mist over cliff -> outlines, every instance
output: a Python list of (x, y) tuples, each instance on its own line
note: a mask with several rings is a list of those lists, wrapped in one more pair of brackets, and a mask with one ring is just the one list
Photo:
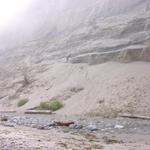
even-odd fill
[[(149, 21), (147, 16), (149, 12), (150, 2), (147, 0), (136, 0), (132, 1), (128, 0), (124, 1), (125, 0), (116, 0), (114, 3), (114, 0), (85, 0), (81, 1), (77, 0), (76, 1), (70, 0), (32, 0), (30, 7), (26, 11), (19, 15), (5, 28), (1, 29), (0, 36), (0, 43), (2, 48), (16, 46), (20, 45), (25, 42), (32, 40), (36, 40), (40, 39), (45, 38), (44, 40), (53, 40), (56, 36), (60, 40), (61, 36), (68, 37), (68, 40), (76, 41), (76, 38), (80, 37), (82, 41), (84, 37), (89, 37), (91, 40), (96, 34), (99, 39), (104, 39), (107, 35), (108, 39), (110, 36), (115, 38), (120, 37), (122, 38), (121, 31), (123, 31), (125, 26), (129, 23), (130, 29), (134, 27), (134, 32), (143, 30), (149, 25)], [(139, 18), (144, 19), (136, 22), (130, 22), (132, 19), (135, 20)]]

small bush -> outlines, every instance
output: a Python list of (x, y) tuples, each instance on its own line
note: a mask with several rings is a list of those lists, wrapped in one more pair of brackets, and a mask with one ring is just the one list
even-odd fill
[(41, 102), (39, 107), (38, 108), (38, 109), (43, 110), (50, 110), (50, 102), (48, 101), (44, 101), (46, 102)]
[(20, 107), (24, 105), (28, 102), (28, 99), (24, 99), (20, 100), (17, 104), (18, 107)]
[(63, 103), (59, 101), (52, 101), (50, 105), (50, 110), (55, 111), (63, 107)]
[(41, 102), (39, 107), (38, 108), (38, 109), (43, 110), (50, 110), (55, 111), (63, 107), (64, 106), (62, 102), (56, 100), (54, 101), (49, 101)]

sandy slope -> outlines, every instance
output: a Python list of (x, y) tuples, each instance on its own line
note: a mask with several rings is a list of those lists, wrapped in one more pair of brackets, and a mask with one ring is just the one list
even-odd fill
[[(134, 113), (142, 115), (150, 115), (150, 100), (150, 77), (149, 79), (150, 72), (150, 63), (142, 62), (126, 63), (126, 64), (114, 62), (109, 62), (103, 64), (91, 66), (84, 64), (74, 65), (66, 63), (57, 63), (48, 70), (42, 73), (37, 74), (36, 79), (28, 88), (24, 89), (23, 93), (18, 100), (22, 98), (29, 98), (30, 101), (24, 106), (18, 110), (23, 110), (29, 108), (37, 106), (42, 101), (48, 100), (55, 99), (62, 101), (65, 105), (63, 109), (60, 110), (56, 113), (67, 115), (83, 114), (96, 115), (116, 115), (116, 113), (125, 112)], [(13, 106), (16, 108), (16, 99)]]

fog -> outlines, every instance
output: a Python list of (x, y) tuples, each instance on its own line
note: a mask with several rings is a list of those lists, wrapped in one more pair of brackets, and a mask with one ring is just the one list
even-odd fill
[[(4, 49), (20, 45), (28, 41), (34, 40), (46, 37), (46, 38), (50, 38), (63, 32), (68, 32), (74, 30), (74, 29), (93, 21), (96, 18), (102, 19), (114, 15), (124, 13), (128, 13), (127, 9), (134, 11), (134, 8), (138, 9), (135, 5), (141, 2), (143, 6), (144, 0), (135, 0), (133, 1), (129, 0), (123, 1), (125, 0), (115, 0), (115, 4), (113, 0), (57, 0), (33, 0), (28, 3), (28, 8), (26, 5), (22, 11), (18, 11), (15, 17), (11, 18), (9, 22), (6, 22), (5, 27), (4, 25), (0, 27), (0, 49)], [(3, 22), (5, 20), (4, 15), (0, 17), (3, 18)], [(11, 7), (10, 5), (7, 9), (9, 10)], [(150, 2), (147, 0), (144, 2)], [(23, 8), (22, 4), (20, 8)]]

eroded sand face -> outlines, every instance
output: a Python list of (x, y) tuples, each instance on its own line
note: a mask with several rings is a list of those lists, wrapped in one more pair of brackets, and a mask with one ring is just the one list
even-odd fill
[[(26, 87), (22, 89), (18, 87), (17, 91), (22, 90), (24, 91), (19, 92), (20, 96), (11, 100), (7, 97), (1, 99), (0, 107), (2, 111), (6, 105), (11, 107), (6, 107), (6, 110), (16, 109), (22, 111), (35, 107), (39, 105), (41, 101), (45, 101), (53, 99), (56, 99), (64, 103), (64, 107), (56, 113), (66, 115), (80, 115), (86, 114), (102, 116), (109, 116), (114, 114), (123, 113), (132, 113), (142, 115), (150, 116), (150, 100), (149, 102), (150, 97), (149, 93), (150, 93), (150, 62), (136, 62), (124, 64), (125, 63), (111, 62), (102, 64), (89, 66), (85, 64), (79, 64), (57, 63), (50, 65), (50, 69), (42, 73), (41, 72), (36, 74), (36, 80)], [(19, 77), (17, 81), (9, 79), (7, 81), (10, 88), (6, 89), (2, 89), (1, 94), (6, 94), (10, 93), (13, 94), (13, 90), (11, 87), (16, 88), (12, 85), (20, 85)], [(28, 103), (22, 107), (17, 107), (17, 102), (25, 98), (29, 99)], [(6, 81), (1, 80), (2, 86)], [(11, 81), (16, 82), (11, 85)]]

